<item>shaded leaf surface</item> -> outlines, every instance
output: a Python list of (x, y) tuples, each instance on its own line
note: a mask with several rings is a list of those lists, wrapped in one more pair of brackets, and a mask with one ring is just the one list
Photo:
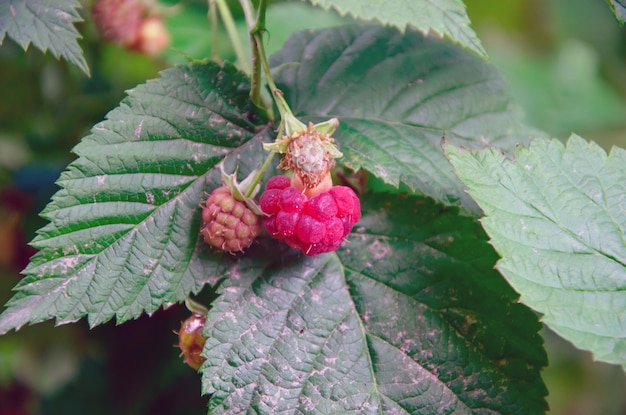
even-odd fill
[(293, 36), (282, 51), (272, 57), (276, 80), (296, 114), (314, 121), (335, 117), (340, 118), (340, 126), (335, 136), (345, 156), (342, 162), (356, 169), (363, 167), (388, 183), (397, 187), (401, 181), (417, 193), (432, 197), (445, 204), (459, 205), (478, 214), (476, 204), (467, 196), (440, 148), (442, 136), (455, 143), (482, 147), (486, 141), (511, 150), (516, 143), (525, 141), (530, 131), (521, 125), (519, 112), (507, 93), (505, 83), (493, 67), (471, 54), (446, 42), (409, 31), (403, 35), (391, 28), (354, 26), (330, 29), (317, 32), (303, 32)]
[(394, 26), (403, 32), (409, 25), (425, 33), (431, 32), (442, 37), (446, 36), (465, 47), (484, 57), (486, 53), (474, 31), (470, 28), (470, 21), (462, 0), (404, 0), (396, 1), (391, 4), (375, 0), (308, 0), (312, 3), (326, 9), (333, 8), (343, 15), (349, 14), (355, 17), (367, 20), (376, 20), (386, 25)]
[(516, 295), (493, 268), (497, 256), (481, 235), (478, 224), (426, 199), (391, 197), (386, 201), (363, 200), (364, 216), (347, 243), (338, 252), (312, 258), (296, 257), (292, 251), (284, 251), (277, 258), (278, 246), (267, 245), (270, 254), (262, 251), (231, 269), (208, 316), (205, 334), (208, 338), (203, 352), (208, 359), (202, 369), (204, 392), (213, 394), (209, 405), (211, 414), (258, 413), (335, 414), (339, 413), (408, 414), (455, 413), (541, 413), (545, 407), (545, 390), (538, 371), (546, 363), (536, 315), (517, 302)]
[(242, 163), (241, 174), (245, 174), (264, 157), (260, 142), (265, 133), (255, 133), (256, 127), (244, 115), (248, 97), (248, 80), (231, 66), (222, 69), (214, 64), (195, 64), (164, 71), (161, 78), (133, 89), (127, 98), (74, 149), (78, 157), (61, 176), (58, 183), (61, 187), (42, 214), (50, 223), (40, 230), (32, 244), (40, 250), (32, 259), (14, 297), (0, 318), (0, 333), (33, 322), (54, 318), (61, 324), (87, 316), (91, 325), (103, 323), (115, 315), (120, 322), (154, 311), (161, 306), (182, 300), (191, 292), (197, 292), (207, 282), (214, 280), (229, 263), (199, 243), (200, 203), (205, 198), (204, 193), (219, 185), (220, 177), (214, 166), (228, 155), (228, 168), (234, 169), (236, 163)]
[(77, 40), (80, 36), (73, 24), (82, 20), (76, 9), (81, 6), (77, 0), (3, 0), (0, 4), (0, 46), (7, 34), (26, 50), (31, 43), (44, 52), (48, 50), (57, 58), (62, 57), (79, 67), (84, 73), (89, 74), (89, 70)]
[(596, 144), (587, 142), (573, 135), (565, 146), (556, 140), (535, 140), (528, 149), (518, 148), (514, 163), (494, 149), (475, 152), (459, 150), (452, 146), (446, 146), (459, 177), (468, 185), (470, 193), (484, 210), (486, 216), (482, 221), (493, 245), (502, 257), (497, 266), (519, 293), (523, 302), (544, 315), (543, 320), (554, 330), (580, 348), (592, 351), (597, 359), (626, 366), (626, 248), (626, 151), (615, 147), (609, 156)]

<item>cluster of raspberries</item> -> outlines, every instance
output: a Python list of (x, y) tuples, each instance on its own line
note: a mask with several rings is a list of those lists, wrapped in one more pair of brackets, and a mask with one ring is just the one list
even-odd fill
[(344, 186), (334, 186), (329, 190), (309, 198), (300, 190), (291, 186), (291, 179), (286, 176), (274, 176), (267, 182), (265, 191), (260, 198), (260, 206), (263, 212), (269, 215), (264, 222), (266, 229), (271, 236), (277, 239), (284, 240), (289, 246), (299, 249), (306, 255), (311, 256), (336, 250), (351, 231), (354, 224), (358, 222), (361, 215), (359, 199), (351, 188)]

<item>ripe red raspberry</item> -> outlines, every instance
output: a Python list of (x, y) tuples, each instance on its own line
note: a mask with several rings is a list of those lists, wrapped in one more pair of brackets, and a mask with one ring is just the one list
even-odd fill
[(205, 358), (201, 355), (206, 339), (202, 334), (202, 330), (207, 317), (198, 313), (194, 313), (181, 324), (181, 328), (178, 332), (179, 340), (178, 345), (181, 350), (181, 354), (184, 358), (184, 362), (197, 371), (205, 360)]
[(208, 198), (202, 213), (203, 225), (201, 232), (207, 244), (230, 253), (241, 252), (250, 246), (255, 238), (262, 232), (261, 219), (246, 206), (245, 202), (236, 200), (232, 195), (229, 187), (224, 186), (215, 189)]
[(334, 186), (329, 190), (320, 193), (310, 199), (304, 195), (303, 191), (291, 186), (290, 179), (285, 176), (275, 176), (268, 181), (265, 191), (260, 199), (260, 206), (263, 211), (270, 216), (265, 219), (265, 227), (269, 234), (275, 238), (285, 241), (288, 245), (301, 250), (307, 255), (311, 256), (336, 250), (351, 231), (353, 226), (361, 218), (360, 201), (352, 189), (344, 186)]

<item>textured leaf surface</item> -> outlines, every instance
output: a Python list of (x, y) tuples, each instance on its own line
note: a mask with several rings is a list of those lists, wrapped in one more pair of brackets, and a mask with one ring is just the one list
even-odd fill
[(482, 220), (494, 246), (502, 257), (497, 266), (521, 295), (521, 300), (544, 315), (543, 320), (555, 331), (581, 348), (591, 350), (597, 359), (626, 366), (626, 194), (626, 151), (615, 147), (609, 156), (597, 145), (572, 135), (566, 146), (555, 140), (535, 140), (528, 149), (518, 148), (514, 162), (492, 149), (475, 152), (460, 150), (452, 146), (445, 146), (458, 175), (468, 185), (470, 193), (484, 210), (486, 217)]
[(78, 0), (2, 0), (0, 4), (0, 46), (7, 34), (26, 50), (31, 43), (44, 52), (48, 50), (57, 58), (62, 57), (79, 67), (84, 73), (89, 74), (89, 70), (77, 40), (80, 36), (73, 24), (82, 20), (76, 9), (81, 6)]
[(116, 317), (122, 321), (155, 311), (158, 307), (182, 300), (191, 292), (196, 292), (208, 281), (215, 280), (229, 261), (210, 253), (198, 240), (200, 217), (199, 203), (205, 198), (204, 192), (218, 186), (221, 179), (214, 166), (228, 155), (233, 169), (236, 161), (242, 164), (241, 173), (245, 175), (263, 156), (259, 135), (255, 136), (255, 126), (244, 116), (248, 93), (248, 81), (231, 66), (222, 70), (214, 64), (196, 64), (165, 71), (160, 79), (140, 86), (130, 92), (128, 97), (74, 149), (78, 157), (61, 176), (58, 183), (61, 187), (42, 215), (51, 222), (40, 230), (32, 244), (41, 251), (32, 258), (14, 297), (0, 318), (0, 334), (28, 323), (54, 318), (61, 324), (87, 316), (92, 326)]
[(364, 216), (341, 251), (312, 258), (295, 257), (291, 250), (277, 257), (278, 247), (269, 245), (266, 250), (232, 268), (221, 289), (222, 294), (209, 313), (205, 333), (208, 338), (204, 351), (207, 361), (202, 369), (204, 392), (213, 394), (209, 405), (211, 414), (260, 413), (328, 414), (541, 413), (545, 407), (545, 390), (538, 371), (546, 363), (536, 315), (517, 302), (516, 294), (493, 268), (497, 255), (481, 235), (479, 224), (427, 199), (390, 196), (383, 202), (363, 200)]
[(445, 36), (482, 56), (486, 56), (486, 53), (474, 31), (470, 28), (470, 21), (462, 0), (400, 0), (389, 3), (376, 0), (309, 0), (313, 4), (320, 6), (326, 9), (333, 8), (343, 15), (348, 14), (361, 19), (370, 20), (376, 20), (386, 25), (393, 26), (403, 31), (410, 25), (424, 33), (432, 32), (440, 36)]
[(493, 67), (471, 54), (449, 43), (409, 31), (403, 35), (394, 29), (377, 27), (343, 27), (314, 32), (305, 32), (293, 36), (282, 51), (272, 57), (276, 80), (297, 115), (316, 121), (333, 117), (340, 118), (340, 127), (335, 136), (345, 156), (343, 162), (356, 169), (363, 167), (388, 183), (397, 187), (401, 181), (417, 193), (432, 197), (445, 204), (459, 205), (478, 213), (475, 203), (467, 196), (440, 148), (442, 136), (457, 144), (483, 146), (486, 141), (511, 150), (516, 143), (525, 141), (530, 133), (521, 125), (519, 112), (507, 93), (505, 83)]

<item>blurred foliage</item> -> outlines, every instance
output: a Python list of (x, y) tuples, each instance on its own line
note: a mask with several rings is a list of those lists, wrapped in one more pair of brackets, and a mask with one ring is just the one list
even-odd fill
[(594, 140), (607, 149), (614, 145), (626, 148), (626, 29), (618, 23), (607, 3), (595, 0), (579, 0), (575, 2), (564, 0), (513, 0), (503, 3), (491, 1), (467, 0), (466, 4), (476, 30), (486, 46), (492, 61), (510, 83), (512, 92), (524, 109), (531, 124), (561, 139), (565, 139), (573, 132)]
[[(124, 91), (157, 76), (160, 69), (179, 63), (212, 56), (213, 30), (207, 22), (206, 0), (163, 1), (172, 46), (158, 58), (143, 56), (102, 41), (91, 22), (88, 1), (81, 12), (86, 22), (76, 26), (83, 37), (80, 43), (93, 75), (89, 78), (72, 65), (32, 48), (26, 53), (9, 39), (0, 47), (0, 161), (0, 303), (5, 304), (31, 251), (26, 244), (44, 222), (37, 216), (55, 189), (54, 180), (72, 158), (71, 148), (125, 96)], [(200, 377), (180, 360), (173, 331), (189, 313), (181, 306), (116, 327), (110, 323), (89, 331), (84, 321), (58, 328), (48, 323), (0, 337), (0, 414), (109, 414), (206, 413), (206, 397), (200, 397)], [(530, 123), (564, 140), (572, 131), (593, 139), (608, 149), (614, 144), (626, 148), (626, 29), (620, 26), (606, 1), (596, 0), (466, 0), (469, 15), (492, 61), (508, 80)], [(591, 362), (589, 354), (582, 353), (546, 330), (544, 336), (551, 363), (543, 374), (550, 393), (551, 414), (567, 415), (626, 414), (626, 377), (618, 367)], [(335, 14), (323, 12), (299, 1), (271, 1), (268, 12), (269, 52), (278, 51), (289, 34), (297, 30), (333, 26), (346, 21)], [(221, 26), (217, 29), (220, 59), (234, 61), (234, 53)], [(244, 45), (246, 28), (236, 1), (230, 0)], [(188, 402), (187, 408), (167, 406), (173, 402)]]

